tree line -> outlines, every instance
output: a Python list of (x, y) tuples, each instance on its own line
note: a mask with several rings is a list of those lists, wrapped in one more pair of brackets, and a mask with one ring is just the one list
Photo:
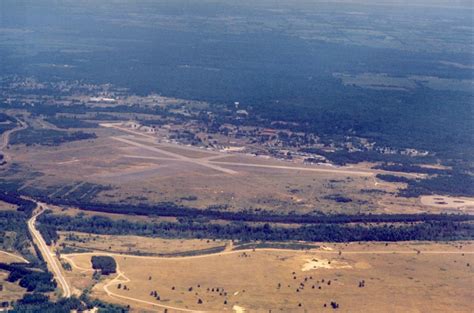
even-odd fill
[(97, 216), (90, 217), (57, 215), (49, 213), (39, 216), (39, 222), (56, 231), (77, 231), (97, 234), (120, 235), (135, 235), (153, 237), (176, 238), (192, 238), (233, 239), (243, 241), (287, 241), (291, 240), (304, 241), (320, 241), (341, 242), (364, 241), (399, 241), (422, 240), (431, 241), (436, 240), (469, 240), (474, 239), (474, 224), (467, 222), (459, 222), (450, 220), (442, 221), (429, 221), (412, 223), (375, 225), (371, 224), (366, 225), (356, 224), (327, 224), (307, 225), (291, 228), (273, 226), (267, 223), (263, 225), (250, 225), (246, 223), (238, 222), (223, 224), (204, 222), (200, 223), (189, 219), (178, 222), (162, 222), (158, 223), (136, 222), (125, 220), (113, 220), (107, 217)]
[(19, 286), (23, 287), (29, 292), (49, 292), (54, 291), (57, 285), (50, 272), (44, 272), (28, 267), (32, 266), (24, 263), (14, 263), (10, 264), (0, 263), (0, 269), (4, 270), (9, 272), (9, 276), (7, 277), (7, 281), (11, 282), (15, 282), (19, 281)]

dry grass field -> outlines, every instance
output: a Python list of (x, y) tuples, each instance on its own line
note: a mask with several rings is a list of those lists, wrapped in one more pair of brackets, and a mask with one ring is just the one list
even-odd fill
[(425, 205), (432, 206), (439, 208), (445, 209), (447, 208), (451, 208), (458, 211), (471, 214), (474, 213), (474, 200), (472, 199), (463, 197), (461, 198), (450, 197), (437, 195), (431, 196), (421, 196), (421, 203)]
[[(415, 198), (396, 198), (396, 191), (404, 185), (378, 182), (365, 164), (357, 167), (336, 168), (327, 166), (306, 165), (240, 154), (225, 153), (159, 142), (150, 135), (131, 133), (122, 129), (100, 127), (94, 130), (99, 138), (92, 140), (71, 142), (54, 147), (14, 145), (8, 150), (23, 170), (15, 178), (25, 178), (25, 183), (20, 189), (44, 185), (45, 192), (52, 196), (66, 196), (75, 195), (78, 200), (91, 194), (94, 187), (85, 189), (86, 183), (112, 187), (97, 194), (97, 200), (105, 202), (152, 203), (167, 201), (191, 207), (204, 208), (213, 205), (226, 205), (230, 211), (246, 208), (259, 208), (286, 213), (292, 211), (303, 213), (314, 211), (354, 213), (362, 212), (385, 213), (451, 212), (454, 207), (432, 205)], [(341, 203), (336, 201), (337, 195), (343, 195), (352, 201)], [(26, 178), (27, 174), (34, 172), (44, 174)]]
[(5, 201), (0, 201), (0, 211), (8, 211), (15, 210), (16, 208), (16, 206), (9, 203), (3, 202)]
[[(409, 243), (392, 243), (387, 245), (380, 243), (327, 244), (318, 249), (302, 251), (276, 250), (272, 249), (229, 251), (223, 253), (190, 257), (163, 258), (114, 255), (118, 265), (118, 273), (102, 279), (93, 289), (91, 294), (104, 300), (131, 305), (134, 312), (162, 312), (166, 308), (171, 312), (299, 312), (332, 312), (331, 301), (339, 305), (339, 312), (471, 312), (474, 296), (471, 286), (474, 281), (472, 265), (474, 261), (474, 246), (472, 242), (458, 242), (449, 244)], [(82, 288), (91, 283), (90, 259), (92, 254), (66, 255), (74, 270), (68, 274), (71, 281), (76, 288)], [(150, 293), (155, 291), (159, 294), (160, 300)]]

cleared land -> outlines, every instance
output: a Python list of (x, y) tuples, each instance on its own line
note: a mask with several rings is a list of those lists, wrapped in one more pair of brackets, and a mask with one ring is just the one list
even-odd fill
[[(133, 308), (160, 311), (168, 307), (169, 312), (196, 311), (222, 312), (243, 309), (252, 312), (298, 312), (332, 311), (330, 301), (338, 302), (340, 312), (379, 312), (383, 306), (385, 312), (453, 312), (469, 312), (473, 303), (473, 291), (465, 286), (472, 285), (474, 274), (471, 265), (474, 260), (474, 245), (470, 242), (450, 244), (431, 244), (415, 243), (393, 244), (357, 244), (341, 245), (328, 244), (319, 249), (305, 251), (277, 250), (273, 249), (229, 251), (210, 255), (175, 258), (146, 257), (113, 255), (118, 264), (118, 273), (99, 282), (93, 289), (93, 294), (105, 300), (130, 304)], [(63, 255), (73, 266), (71, 280), (82, 286), (90, 282), (91, 272), (90, 258), (92, 254)], [(150, 293), (155, 291), (160, 296), (160, 300)]]

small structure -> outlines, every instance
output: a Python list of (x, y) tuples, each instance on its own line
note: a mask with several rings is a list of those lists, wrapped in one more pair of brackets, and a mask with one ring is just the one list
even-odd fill
[(116, 99), (112, 98), (102, 97), (92, 97), (88, 100), (91, 102), (98, 103), (116, 103)]
[(242, 110), (237, 110), (236, 112), (237, 116), (242, 117), (248, 117), (249, 113), (245, 110), (241, 109)]

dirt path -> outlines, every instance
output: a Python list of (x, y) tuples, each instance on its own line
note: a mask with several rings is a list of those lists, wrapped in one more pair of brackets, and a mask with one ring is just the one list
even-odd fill
[(51, 270), (55, 278), (59, 283), (63, 292), (62, 296), (68, 299), (71, 295), (71, 291), (68, 283), (62, 273), (55, 256), (48, 247), (39, 231), (37, 230), (35, 225), (37, 217), (44, 212), (43, 204), (36, 202), (38, 206), (35, 212), (28, 222), (28, 228), (33, 238), (36, 242), (41, 253), (45, 261)]
[(114, 293), (109, 290), (109, 287), (117, 283), (122, 283), (122, 284), (130, 282), (130, 280), (124, 273), (120, 271), (119, 265), (117, 263), (117, 276), (109, 282), (103, 286), (104, 291), (106, 292), (108, 296), (126, 300), (133, 301), (165, 309), (169, 309), (184, 312), (203, 313), (208, 311), (195, 310), (176, 307), (171, 306), (157, 303), (139, 299), (125, 296)]
[[(117, 275), (110, 281), (103, 286), (103, 290), (105, 291), (108, 296), (126, 300), (133, 301), (165, 309), (170, 309), (183, 312), (203, 313), (207, 311), (194, 310), (176, 307), (171, 306), (148, 301), (130, 297), (124, 296), (113, 292), (108, 288), (114, 285), (119, 283), (123, 284), (127, 283), (131, 281), (120, 269), (118, 262), (116, 266)], [(95, 270), (88, 268), (84, 268), (77, 265), (71, 257), (78, 254), (71, 254), (67, 255), (62, 255), (62, 257), (70, 263), (72, 267), (77, 269), (83, 272), (92, 272)]]
[[(325, 250), (315, 249), (301, 250), (289, 249), (267, 248), (257, 248), (255, 249), (248, 249), (234, 250), (200, 255), (175, 257), (146, 256), (125, 254), (102, 252), (90, 252), (78, 253), (64, 254), (61, 256), (69, 260), (71, 257), (85, 255), (99, 255), (121, 257), (157, 260), (169, 260), (171, 261), (195, 259), (234, 254), (246, 252), (247, 253), (256, 251), (285, 252), (315, 253), (322, 254), (339, 254), (339, 250)], [(363, 250), (347, 251), (341, 250), (341, 254), (417, 254), (460, 254), (474, 254), (474, 251), (463, 251), (429, 250), (426, 251), (414, 249), (412, 250)]]
[(22, 257), (22, 256), (11, 253), (6, 251), (0, 250), (0, 254), (4, 254), (10, 256), (19, 260), (22, 262), (27, 263), (29, 263), (29, 261)]

